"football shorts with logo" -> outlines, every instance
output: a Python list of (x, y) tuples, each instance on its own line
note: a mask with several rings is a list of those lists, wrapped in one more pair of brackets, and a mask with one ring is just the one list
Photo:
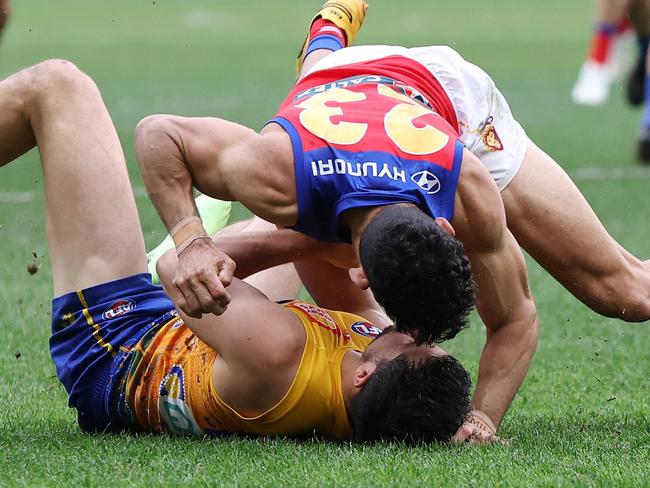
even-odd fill
[(339, 228), (339, 217), (345, 211), (353, 208), (411, 202), (433, 217), (453, 218), (455, 195), (463, 152), (453, 108), (442, 87), (426, 68), (408, 57), (396, 55), (311, 72), (299, 82), (282, 104), (276, 116), (269, 122), (279, 124), (289, 134), (293, 147), (298, 206), (298, 218), (294, 229), (325, 241), (350, 241), (349, 231)]
[(84, 430), (96, 431), (120, 429), (119, 425), (109, 408), (111, 375), (114, 364), (126, 352), (131, 351), (146, 333), (174, 318), (174, 305), (159, 286), (152, 285), (150, 274), (139, 274), (133, 276), (70, 293), (56, 298), (52, 301), (52, 334), (50, 340), (50, 352), (59, 378), (68, 393), (70, 407), (76, 408), (80, 427)]
[[(455, 118), (450, 118), (446, 112), (438, 112), (459, 132), (461, 140), (466, 147), (481, 160), (488, 169), (501, 192), (517, 174), (525, 155), (528, 139), (524, 130), (514, 118), (507, 102), (490, 77), (480, 68), (466, 61), (454, 50), (446, 46), (434, 46), (411, 48), (392, 46), (374, 45), (372, 46), (358, 46), (342, 49), (327, 56), (313, 66), (310, 73), (362, 62), (366, 62), (391, 56), (403, 56), (415, 61), (429, 72), (443, 88), (445, 97), (451, 102)], [(431, 97), (438, 97), (441, 93), (432, 93)], [(428, 100), (435, 106), (436, 100)]]
[(220, 398), (212, 382), (212, 372), (217, 353), (194, 335), (172, 308), (172, 304), (159, 286), (151, 285), (149, 274), (141, 274), (62, 296), (53, 301), (53, 333), (50, 344), (58, 375), (69, 394), (69, 405), (77, 409), (80, 428), (89, 431), (127, 430), (215, 436), (234, 433), (305, 436), (315, 433), (338, 439), (350, 439), (352, 432), (342, 395), (341, 364), (344, 355), (351, 350), (362, 351), (381, 331), (357, 315), (331, 311), (300, 301), (283, 305), (297, 316), (306, 333), (306, 342), (301, 361), (290, 389), (281, 401), (262, 415), (250, 418), (241, 415)]

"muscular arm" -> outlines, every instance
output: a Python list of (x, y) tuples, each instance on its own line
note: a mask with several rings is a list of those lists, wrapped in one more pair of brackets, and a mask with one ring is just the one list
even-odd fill
[(142, 120), (136, 129), (136, 154), (147, 190), (163, 221), (170, 231), (181, 220), (189, 216), (198, 216), (192, 194), (192, 186), (206, 195), (223, 200), (239, 201), (255, 214), (271, 222), (282, 225), (292, 225), (295, 218), (295, 189), (292, 178), (293, 172), (293, 158), (288, 135), (280, 130), (267, 130), (263, 136), (239, 124), (216, 118), (191, 118), (167, 115), (153, 115)]
[[(213, 243), (234, 259), (238, 264), (234, 275), (238, 278), (243, 279), (260, 271), (286, 263), (321, 260), (329, 263), (333, 261), (342, 266), (351, 267), (356, 265), (354, 252), (350, 244), (335, 244), (318, 241), (300, 233), (287, 229), (278, 229), (273, 225), (267, 222), (267, 230), (263, 230), (228, 233), (218, 233), (212, 236)], [(170, 287), (178, 261), (176, 254), (171, 250), (164, 254), (158, 262), (158, 270), (165, 286)], [(263, 221), (258, 220), (256, 226), (259, 230)], [(340, 271), (347, 277), (347, 270)], [(318, 280), (319, 276), (313, 276), (313, 280)]]
[[(463, 242), (471, 261), (474, 277), (478, 287), (478, 311), (487, 329), (487, 340), (481, 356), (478, 381), (473, 400), (474, 409), (485, 413), (497, 428), (524, 379), (536, 347), (537, 335), (536, 309), (529, 289), (525, 261), (518, 244), (506, 227), (505, 216), (502, 203), (497, 189), (487, 172), (473, 156), (466, 155), (457, 196), (457, 235)], [(464, 425), (465, 432), (458, 431), (460, 436), (469, 436), (473, 429), (473, 425)]]
[(295, 191), (291, 178), (279, 176), (293, 173), (285, 166), (293, 162), (286, 152), (291, 153), (289, 142), (282, 140), (282, 135), (264, 137), (241, 125), (215, 118), (190, 118), (160, 115), (148, 117), (141, 122), (136, 130), (136, 154), (147, 190), (162, 220), (170, 231), (179, 255), (179, 265), (168, 291), (175, 304), (189, 315), (198, 318), (203, 313), (222, 313), (231, 299), (225, 287), (229, 285), (234, 269), (234, 262), (208, 239), (194, 203), (192, 188), (196, 187), (206, 195), (224, 200), (239, 200), (255, 213), (273, 222), (283, 224), (292, 219), (295, 213)]
[(473, 401), (474, 408), (487, 414), (497, 428), (524, 379), (536, 347), (537, 335), (537, 323), (535, 307), (528, 288), (525, 264), (514, 239), (508, 231), (501, 249), (488, 253), (471, 253), (470, 257), (479, 290), (478, 296), (479, 302), (478, 311), (487, 329), (487, 338), (480, 361), (478, 382), (476, 388)]

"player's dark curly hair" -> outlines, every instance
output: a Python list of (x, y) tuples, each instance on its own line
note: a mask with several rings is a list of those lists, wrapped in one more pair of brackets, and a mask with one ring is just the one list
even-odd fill
[(432, 357), (419, 364), (399, 356), (392, 360), (379, 364), (373, 375), (366, 384), (352, 400), (350, 414), (355, 436), (359, 442), (386, 441), (394, 441), (414, 444), (449, 441), (464, 421), (471, 409), (470, 398), (471, 379), (464, 367), (452, 356)]
[(397, 330), (411, 334), (418, 343), (440, 342), (452, 338), (467, 326), (468, 316), (475, 304), (475, 290), (469, 262), (462, 244), (446, 232), (431, 218), (412, 205), (392, 205), (385, 208), (370, 222), (361, 236), (359, 253), (361, 265), (368, 279), (370, 287), (377, 301), (395, 323)]

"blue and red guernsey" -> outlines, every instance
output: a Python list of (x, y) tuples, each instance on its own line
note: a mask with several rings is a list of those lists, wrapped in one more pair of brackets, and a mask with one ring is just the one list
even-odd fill
[(350, 241), (349, 231), (338, 224), (341, 213), (354, 208), (412, 202), (432, 217), (453, 218), (454, 202), (463, 149), (459, 137), (454, 109), (441, 86), (424, 66), (404, 56), (389, 56), (384, 58), (316, 71), (301, 80), (285, 100), (275, 118), (270, 121), (279, 124), (290, 136), (293, 148), (298, 206), (298, 219), (294, 229), (321, 240), (330, 241)]

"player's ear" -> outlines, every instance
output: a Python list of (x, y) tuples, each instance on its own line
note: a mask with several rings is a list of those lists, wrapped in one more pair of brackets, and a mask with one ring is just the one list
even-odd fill
[(455, 237), (455, 231), (453, 227), (449, 221), (445, 218), (441, 217), (439, 217), (435, 218), (435, 220), (442, 229), (450, 235), (450, 236)]
[(349, 276), (352, 282), (360, 288), (364, 290), (369, 288), (369, 282), (367, 277), (365, 273), (361, 267), (356, 268), (349, 268)]
[(353, 376), (353, 386), (357, 388), (362, 388), (373, 375), (376, 369), (377, 364), (371, 361), (366, 361), (359, 365), (356, 369)]

